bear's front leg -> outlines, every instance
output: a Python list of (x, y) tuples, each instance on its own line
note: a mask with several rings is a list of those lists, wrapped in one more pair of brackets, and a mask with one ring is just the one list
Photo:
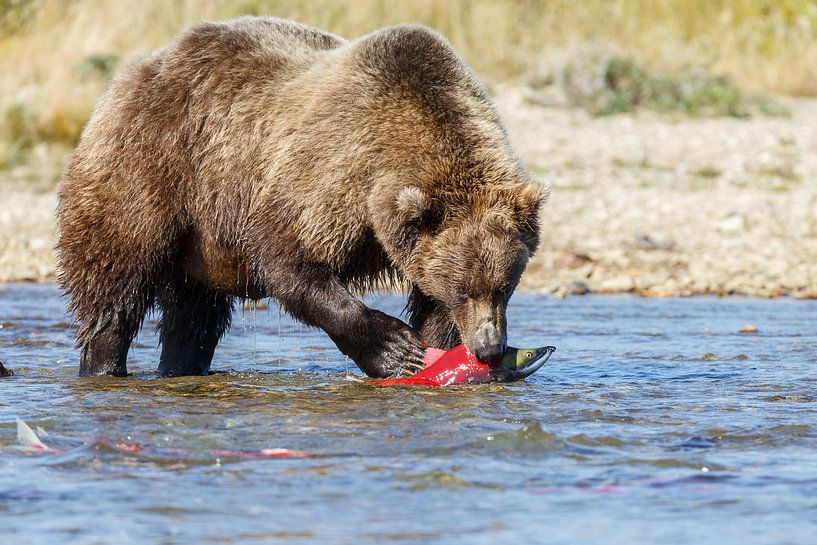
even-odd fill
[(363, 372), (372, 377), (385, 377), (394, 375), (404, 370), (422, 368), (425, 348), (419, 333), (400, 320), (366, 306), (351, 294), (341, 280), (326, 267), (321, 265), (299, 265), (296, 274), (281, 274), (279, 269), (270, 287), (270, 291), (288, 313), (308, 325), (319, 327), (325, 331), (343, 353), (351, 358)]

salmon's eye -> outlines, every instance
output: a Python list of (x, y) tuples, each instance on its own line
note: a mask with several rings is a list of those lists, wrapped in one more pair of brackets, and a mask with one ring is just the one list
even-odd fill
[(530, 360), (533, 356), (533, 353), (531, 351), (527, 351), (525, 355), (526, 359)]

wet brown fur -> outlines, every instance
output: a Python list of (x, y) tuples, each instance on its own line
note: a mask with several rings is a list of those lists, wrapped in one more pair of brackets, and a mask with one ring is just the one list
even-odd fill
[[(82, 374), (126, 374), (126, 352), (147, 310), (156, 305), (162, 310), (160, 373), (187, 374), (207, 372), (217, 341), (228, 328), (234, 298), (274, 297), (294, 318), (323, 329), (367, 374), (383, 376), (422, 358), (422, 341), (446, 347), (465, 339), (487, 312), (504, 331), (504, 307), (538, 241), (538, 211), (547, 194), (523, 169), (483, 88), (445, 40), (433, 31), (414, 26), (396, 26), (350, 41), (290, 21), (247, 17), (223, 23), (202, 23), (188, 30), (173, 45), (132, 60), (101, 98), (63, 175), (58, 212), (61, 280), (77, 322)], [(411, 286), (407, 309), (412, 327), (364, 306), (352, 294), (396, 282)]]

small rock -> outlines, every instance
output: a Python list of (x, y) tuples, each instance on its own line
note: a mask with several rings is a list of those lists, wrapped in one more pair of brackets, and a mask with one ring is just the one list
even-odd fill
[(559, 285), (551, 291), (551, 295), (558, 299), (565, 299), (568, 294), (567, 288), (563, 285)]
[(558, 263), (558, 267), (563, 268), (575, 268), (583, 266), (587, 264), (592, 264), (594, 260), (586, 254), (570, 254), (559, 259)]
[(570, 295), (585, 295), (591, 292), (591, 288), (585, 283), (580, 281), (575, 281), (570, 283), (567, 287), (568, 291)]
[(50, 249), (53, 245), (52, 242), (44, 238), (33, 238), (28, 243), (28, 247), (30, 250), (39, 251), (46, 249)]
[(600, 291), (608, 293), (616, 293), (629, 292), (633, 291), (634, 287), (633, 279), (626, 276), (619, 276), (604, 280), (600, 285)]
[(739, 215), (732, 215), (720, 222), (719, 228), (722, 232), (727, 233), (736, 233), (744, 230), (745, 222), (743, 217)]
[(583, 266), (573, 269), (571, 276), (575, 277), (586, 278), (590, 278), (593, 273), (595, 268), (593, 264), (588, 264)]
[(757, 327), (751, 324), (746, 324), (737, 331), (740, 333), (757, 333), (758, 331)]
[(654, 239), (649, 235), (639, 235), (635, 237), (635, 243), (637, 247), (647, 250), (661, 250), (673, 252), (678, 250), (676, 243), (672, 241), (658, 241)]
[(712, 353), (705, 353), (694, 358), (692, 359), (699, 361), (717, 361), (719, 358), (716, 354)]

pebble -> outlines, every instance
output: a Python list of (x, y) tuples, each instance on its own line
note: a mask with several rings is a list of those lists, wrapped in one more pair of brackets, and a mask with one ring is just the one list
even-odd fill
[(631, 292), (634, 288), (633, 278), (626, 276), (618, 276), (616, 277), (607, 279), (602, 281), (599, 286), (599, 291), (609, 293), (616, 293)]
[(579, 281), (575, 281), (569, 285), (568, 290), (571, 295), (583, 295), (591, 293), (591, 288), (584, 282)]
[(737, 233), (743, 230), (745, 226), (745, 221), (743, 217), (737, 215), (733, 215), (723, 220), (719, 223), (719, 229), (724, 233)]

